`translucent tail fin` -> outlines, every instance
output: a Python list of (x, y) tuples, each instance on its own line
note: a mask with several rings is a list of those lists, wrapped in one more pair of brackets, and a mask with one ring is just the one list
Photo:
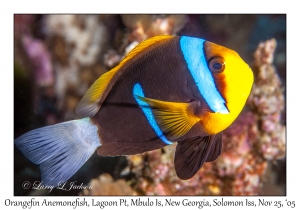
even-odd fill
[(40, 164), (41, 175), (42, 181), (44, 185), (52, 186), (56, 186), (60, 183), (67, 181), (71, 176), (75, 174), (90, 157), (101, 144), (98, 135), (96, 126), (91, 122), (90, 118), (82, 118), (84, 119), (70, 121), (33, 130), (15, 139), (15, 144), (29, 160), (36, 164)]

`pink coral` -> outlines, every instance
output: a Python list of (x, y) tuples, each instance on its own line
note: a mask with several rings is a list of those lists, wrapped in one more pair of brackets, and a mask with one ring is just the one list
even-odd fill
[(50, 54), (45, 43), (40, 40), (35, 39), (33, 38), (29, 35), (24, 35), (22, 39), (22, 43), (25, 50), (35, 69), (35, 77), (37, 85), (42, 86), (49, 86), (53, 84), (54, 82), (53, 68)]

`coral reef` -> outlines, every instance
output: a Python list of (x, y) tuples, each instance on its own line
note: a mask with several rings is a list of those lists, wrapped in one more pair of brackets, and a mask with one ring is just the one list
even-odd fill
[(58, 108), (61, 110), (67, 110), (63, 120), (69, 120), (78, 117), (74, 113), (76, 105), (94, 80), (106, 71), (102, 66), (99, 58), (103, 52), (107, 38), (106, 29), (105, 27), (97, 15), (50, 15), (45, 18), (45, 23), (50, 50), (53, 53), (56, 77), (55, 89), (58, 99)]
[(263, 158), (270, 160), (274, 160), (282, 158), (285, 156), (285, 126), (282, 126), (281, 122), (281, 118), (285, 103), (283, 93), (283, 88), (275, 68), (272, 64), (273, 63), (274, 53), (276, 46), (276, 39), (272, 39), (260, 44), (254, 55), (255, 61), (254, 59), (253, 70), (255, 75), (256, 81), (253, 86), (253, 89), (248, 101), (248, 105), (256, 112), (259, 117), (258, 122), (259, 127), (258, 128), (260, 139), (255, 146), (258, 152), (263, 155)]
[(89, 186), (91, 186), (91, 189), (85, 189), (78, 195), (85, 195), (83, 196), (92, 195), (113, 195), (117, 196), (124, 195), (132, 195), (135, 193), (134, 192), (130, 186), (124, 181), (126, 180), (121, 179), (114, 181), (110, 174), (103, 174), (96, 179), (92, 179), (88, 185)]
[(45, 43), (40, 40), (36, 40), (32, 38), (32, 37), (28, 35), (24, 35), (22, 38), (22, 43), (27, 55), (28, 55), (29, 59), (33, 65), (33, 66), (35, 70), (35, 77), (36, 85), (39, 86), (49, 86), (53, 84), (54, 82), (53, 66), (52, 65), (51, 56), (45, 44)]
[(122, 20), (126, 27), (131, 31), (129, 35), (129, 41), (136, 41), (140, 42), (150, 37), (161, 35), (174, 35), (183, 28), (187, 20), (186, 15), (150, 15), (147, 14), (143, 15), (122, 15)]

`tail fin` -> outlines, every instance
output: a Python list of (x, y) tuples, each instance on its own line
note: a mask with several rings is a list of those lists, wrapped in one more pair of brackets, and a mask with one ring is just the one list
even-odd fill
[(52, 186), (56, 186), (60, 183), (67, 181), (71, 176), (75, 174), (90, 157), (101, 144), (97, 132), (98, 128), (91, 122), (90, 118), (82, 118), (84, 119), (70, 121), (33, 130), (15, 139), (15, 144), (29, 160), (36, 164), (40, 164), (41, 175), (42, 181), (44, 185)]

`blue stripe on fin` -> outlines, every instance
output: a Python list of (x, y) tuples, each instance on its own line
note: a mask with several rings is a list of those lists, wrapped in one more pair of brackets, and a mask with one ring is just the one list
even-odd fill
[(229, 114), (228, 110), (225, 105), (225, 101), (222, 97), (217, 89), (212, 75), (208, 67), (205, 57), (204, 52), (204, 48), (203, 44), (205, 40), (197, 38), (182, 36), (180, 39), (180, 46), (186, 62), (193, 78), (201, 94), (210, 107), (214, 112), (218, 112), (224, 114)]
[(134, 85), (133, 91), (133, 95), (137, 103), (138, 103), (147, 119), (150, 125), (155, 132), (158, 137), (166, 144), (171, 145), (169, 144), (173, 144), (173, 142), (171, 142), (164, 136), (155, 119), (151, 109), (146, 102), (142, 101), (135, 96), (145, 97), (144, 94), (143, 90), (140, 84), (138, 83)]
[(41, 175), (43, 184), (56, 187), (58, 184), (66, 181), (78, 171), (81, 167), (90, 157), (101, 144), (98, 135), (98, 128), (91, 122), (90, 118), (84, 118), (79, 120), (75, 120), (48, 126), (30, 131), (15, 139), (15, 144), (28, 159), (34, 163), (40, 165)]

